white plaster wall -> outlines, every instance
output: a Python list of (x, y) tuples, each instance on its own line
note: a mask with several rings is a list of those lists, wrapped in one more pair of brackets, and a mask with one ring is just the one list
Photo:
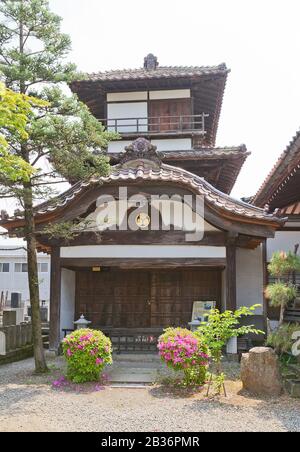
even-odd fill
[[(145, 207), (143, 211), (147, 214), (151, 214), (153, 208), (156, 213), (156, 224), (153, 224), (154, 221), (152, 217), (149, 229), (157, 230), (159, 226), (158, 212), (160, 212), (161, 218), (166, 228), (170, 228), (173, 224), (178, 230), (187, 231), (221, 231), (204, 220), (204, 199), (202, 205), (199, 205), (199, 209), (196, 214), (187, 203), (183, 204), (173, 199), (158, 199), (160, 200), (152, 199)], [(140, 211), (136, 204), (136, 199), (128, 199), (106, 203), (98, 201), (96, 210), (84, 220), (88, 222), (88, 226), (84, 229), (90, 231), (111, 229), (116, 228), (125, 222), (130, 229), (130, 217), (137, 215)], [(128, 210), (133, 207), (136, 208), (136, 213), (132, 212), (128, 216)], [(84, 227), (84, 223), (80, 223), (80, 226)], [(157, 229), (153, 229), (155, 225)]]
[(73, 271), (65, 269), (62, 269), (61, 276), (61, 305), (60, 320), (60, 324), (61, 340), (63, 337), (62, 328), (70, 329), (74, 329), (75, 303), (75, 281), (76, 273)]
[(187, 150), (191, 150), (192, 148), (192, 140), (189, 138), (176, 138), (174, 139), (157, 139), (151, 140), (152, 144), (156, 146), (158, 151), (166, 152), (168, 151)]
[[(190, 89), (180, 89), (178, 90), (161, 90), (149, 91), (149, 96), (150, 100), (176, 99), (185, 98), (191, 98), (191, 93)], [(138, 92), (127, 92), (107, 93), (107, 102), (117, 102), (132, 101), (136, 101), (147, 100), (148, 96), (148, 91), (142, 91)]]
[(256, 314), (263, 314), (263, 302), (264, 302), (263, 295), (264, 286), (263, 281), (263, 258), (262, 247), (257, 247), (255, 250), (251, 250), (239, 248), (237, 250), (237, 260), (236, 264), (237, 270), (237, 307), (247, 306), (249, 307), (255, 304), (261, 304), (262, 307), (257, 310)]
[(124, 151), (125, 147), (129, 146), (129, 145), (133, 142), (129, 140), (125, 140), (121, 141), (113, 141), (109, 142), (107, 150), (108, 153), (119, 153)]
[(184, 89), (180, 90), (163, 90), (151, 91), (149, 92), (149, 96), (150, 100), (154, 100), (173, 99), (189, 98), (191, 97), (191, 93), (190, 89)]
[[(118, 123), (118, 127), (117, 131), (121, 133), (136, 132), (137, 130), (137, 124), (135, 118), (148, 118), (147, 102), (133, 102), (129, 103), (123, 102), (125, 103), (116, 103), (108, 104), (107, 108), (108, 130), (115, 131), (115, 121), (112, 119), (119, 119)], [(141, 119), (139, 126), (139, 132), (147, 132), (147, 119)], [(133, 118), (135, 119), (125, 119), (127, 118)]]
[(104, 246), (98, 245), (92, 246), (84, 246), (62, 247), (60, 256), (63, 258), (142, 258), (226, 258), (226, 247), (176, 245), (172, 246), (166, 245), (108, 245)]
[(113, 102), (132, 101), (136, 101), (147, 100), (148, 96), (148, 92), (146, 91), (142, 91), (138, 92), (125, 92), (111, 93), (107, 93), (107, 102)]
[(300, 231), (279, 231), (275, 233), (275, 238), (267, 240), (267, 259), (269, 262), (274, 252), (279, 251), (294, 251), (295, 244), (300, 244)]
[[(152, 144), (156, 146), (158, 151), (162, 152), (175, 151), (192, 150), (192, 140), (189, 138), (176, 138), (172, 139), (170, 138), (168, 139), (162, 139), (158, 140), (158, 139), (151, 140)], [(122, 141), (113, 141), (109, 143), (108, 148), (108, 153), (116, 153), (123, 152), (126, 146), (128, 146), (133, 142), (128, 140), (124, 140)]]

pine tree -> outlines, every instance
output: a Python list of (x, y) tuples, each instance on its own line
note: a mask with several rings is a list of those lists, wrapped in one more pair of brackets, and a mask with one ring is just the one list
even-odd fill
[(107, 174), (109, 170), (109, 162), (102, 152), (114, 135), (104, 131), (103, 127), (90, 113), (87, 107), (74, 96), (69, 97), (63, 94), (61, 87), (62, 82), (68, 83), (80, 77), (74, 65), (65, 61), (71, 46), (70, 38), (60, 31), (61, 18), (50, 11), (48, 0), (2, 0), (0, 7), (0, 70), (7, 87), (22, 95), (33, 95), (46, 103), (36, 106), (26, 127), (27, 137), (21, 137), (17, 134), (12, 134), (9, 138), (8, 152), (12, 155), (22, 158), (24, 162), (32, 166), (34, 171), (27, 180), (19, 178), (13, 183), (6, 173), (2, 172), (0, 180), (0, 197), (15, 197), (24, 211), (25, 226), (23, 234), (27, 243), (28, 274), (30, 298), (32, 313), (33, 339), (36, 372), (43, 372), (47, 370), (42, 341), (36, 246), (36, 233), (33, 207), (37, 200), (45, 199), (51, 194), (53, 185), (65, 180), (73, 182), (98, 174)]

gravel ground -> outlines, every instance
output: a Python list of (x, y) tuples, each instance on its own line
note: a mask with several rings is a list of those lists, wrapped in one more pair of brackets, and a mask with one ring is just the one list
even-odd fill
[(64, 431), (133, 432), (137, 431), (150, 432), (190, 432), (248, 431), (252, 432), (269, 431), (273, 432), (288, 431), (300, 432), (300, 401), (291, 399), (285, 396), (277, 399), (259, 399), (251, 397), (241, 391), (241, 382), (233, 379), (227, 382), (228, 397), (206, 399), (204, 393), (190, 394), (177, 394), (163, 387), (158, 386), (135, 389), (88, 386), (83, 394), (81, 387), (52, 389), (51, 383), (62, 372), (57, 367), (61, 366), (59, 359), (50, 362), (51, 374), (41, 377), (32, 376), (33, 359), (0, 367), (0, 431)]

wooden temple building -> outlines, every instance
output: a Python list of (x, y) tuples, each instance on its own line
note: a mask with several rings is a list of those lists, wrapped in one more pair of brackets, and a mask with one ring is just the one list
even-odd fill
[[(286, 223), (279, 228), (273, 239), (268, 239), (266, 243), (265, 254), (265, 278), (267, 282), (272, 282), (267, 272), (267, 265), (271, 258), (273, 253), (277, 251), (295, 251), (300, 244), (300, 131), (298, 131), (295, 136), (280, 156), (277, 162), (252, 200), (252, 203), (259, 207), (267, 206), (268, 210), (287, 219)], [(300, 322), (300, 303), (296, 300), (286, 311), (285, 321), (295, 321)], [(278, 310), (268, 306), (267, 316), (272, 320), (278, 320)], [(300, 274), (295, 274), (293, 283), (300, 287)]]
[[(289, 199), (288, 204), (281, 190), (270, 204), (271, 211), (264, 209), (273, 194), (273, 185), (264, 197), (263, 190), (255, 197), (255, 206), (232, 198), (230, 194), (242, 166), (249, 154), (245, 146), (217, 148), (215, 143), (226, 80), (229, 72), (224, 64), (213, 67), (165, 67), (158, 64), (157, 58), (150, 54), (145, 59), (141, 69), (113, 71), (91, 74), (84, 80), (72, 83), (71, 88), (106, 127), (119, 133), (120, 138), (110, 143), (107, 152), (111, 160), (111, 172), (109, 176), (77, 183), (53, 202), (46, 202), (36, 207), (35, 216), (37, 231), (50, 222), (89, 220), (94, 224), (83, 231), (71, 242), (51, 239), (40, 232), (38, 238), (40, 248), (49, 251), (51, 257), (50, 347), (56, 350), (65, 330), (74, 328), (74, 322), (82, 314), (90, 321), (92, 327), (101, 329), (108, 334), (131, 338), (136, 337), (145, 342), (169, 326), (189, 326), (195, 301), (213, 301), (221, 310), (261, 304), (262, 308), (258, 309), (256, 319), (261, 327), (266, 311), (264, 300), (264, 244), (282, 229), (285, 221), (272, 208), (280, 198), (280, 208), (288, 208), (299, 199)], [(125, 230), (118, 225), (114, 228), (103, 225), (97, 231), (95, 220), (100, 208), (98, 201), (101, 196), (111, 196), (120, 203), (120, 189), (126, 187), (129, 196), (149, 199), (153, 196), (200, 196), (204, 203), (202, 216), (203, 236), (200, 240), (186, 241), (186, 231), (178, 229), (175, 217), (161, 218), (159, 230), (151, 230), (151, 211), (144, 218), (147, 223), (139, 223), (140, 215), (136, 213), (136, 228)], [(23, 223), (22, 218), (13, 217), (1, 223), (12, 235)], [(192, 202), (190, 206), (193, 218), (201, 216)], [(108, 226), (114, 224), (115, 218), (106, 218)], [(130, 214), (135, 211), (129, 206)]]

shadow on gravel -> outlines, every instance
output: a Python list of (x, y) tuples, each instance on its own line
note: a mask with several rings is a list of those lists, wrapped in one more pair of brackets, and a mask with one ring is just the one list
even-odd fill
[[(21, 403), (26, 403), (26, 401), (32, 401), (32, 399), (39, 396), (45, 391), (39, 388), (27, 387), (18, 388), (14, 387), (6, 387), (2, 390), (0, 386), (0, 407), (1, 415), (5, 414), (5, 410), (9, 410), (9, 415), (13, 414), (14, 405)], [(18, 405), (15, 408), (16, 412), (19, 412), (20, 409)]]
[(168, 398), (179, 399), (186, 398), (186, 399), (194, 397), (195, 395), (203, 393), (206, 390), (202, 387), (193, 388), (189, 388), (179, 387), (170, 385), (161, 385), (152, 387), (149, 391), (149, 394), (154, 397), (160, 399)]
[[(283, 429), (292, 432), (300, 432), (300, 401), (292, 399), (288, 396), (284, 396), (275, 398), (260, 398), (251, 395), (245, 391), (241, 391), (238, 395), (244, 400), (239, 400), (235, 397), (231, 398), (218, 397), (207, 399), (202, 399), (194, 400), (188, 409), (200, 416), (207, 414), (208, 410), (217, 410), (223, 412), (225, 417), (231, 413), (237, 414), (244, 418), (249, 410), (261, 419), (261, 429), (263, 430), (264, 423), (277, 421), (281, 425)], [(247, 431), (255, 431), (255, 427), (251, 430), (251, 424), (249, 420), (246, 426)]]

